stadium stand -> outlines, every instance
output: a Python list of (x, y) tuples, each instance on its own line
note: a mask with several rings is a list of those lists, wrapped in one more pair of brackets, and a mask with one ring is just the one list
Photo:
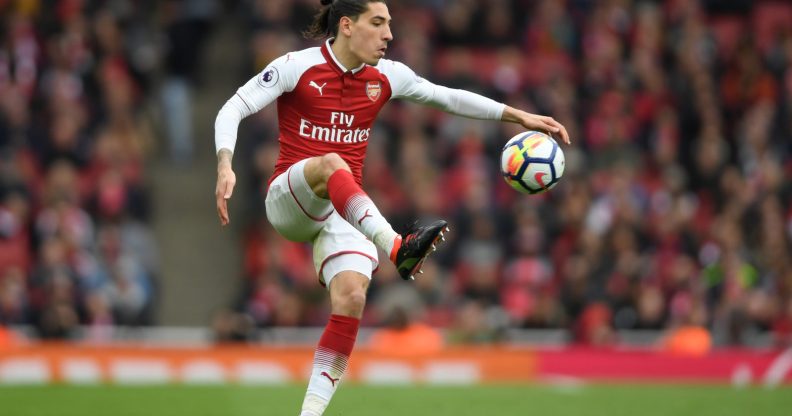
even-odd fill
[[(436, 83), (476, 91), (529, 111), (551, 114), (569, 129), (574, 145), (565, 148), (568, 169), (561, 183), (546, 195), (527, 197), (514, 193), (498, 176), (497, 159), (502, 143), (518, 131), (510, 126), (455, 118), (397, 101), (386, 107), (370, 143), (364, 185), (385, 216), (400, 228), (411, 219), (449, 218), (454, 232), (419, 280), (406, 285), (386, 261), (375, 276), (363, 324), (381, 327), (397, 305), (406, 305), (411, 320), (445, 329), (448, 343), (486, 343), (507, 340), (512, 329), (563, 329), (571, 342), (594, 346), (618, 343), (620, 330), (706, 329), (715, 345), (743, 345), (759, 334), (770, 334), (773, 346), (792, 346), (792, 71), (792, 6), (787, 2), (521, 0), (390, 2), (396, 40), (387, 53)], [(192, 74), (182, 64), (193, 55), (154, 60), (160, 41), (189, 29), (152, 23), (171, 9), (145, 8), (149, 2), (0, 2), (0, 325), (33, 325), (41, 338), (69, 338), (77, 326), (88, 327), (87, 337), (107, 338), (106, 327), (155, 324), (161, 266), (152, 228), (146, 162), (167, 152), (178, 162), (194, 156), (181, 124), (159, 126), (146, 115), (148, 101), (168, 88), (177, 102)], [(242, 123), (237, 159), (246, 158), (247, 195), (241, 240), (243, 263), (223, 284), (240, 284), (239, 297), (227, 300), (233, 311), (258, 328), (320, 325), (327, 319), (326, 297), (311, 268), (309, 247), (281, 239), (265, 221), (262, 189), (272, 170), (277, 147), (275, 112), (266, 110)], [(227, 94), (280, 54), (313, 44), (299, 37), (318, 2), (306, 0), (250, 1), (222, 3), (235, 19), (246, 24), (239, 37), (247, 64), (245, 73), (229, 74)], [(232, 330), (227, 339), (251, 339)], [(173, 140), (166, 146), (156, 145), (165, 134)], [(153, 82), (168, 73), (168, 82)]]

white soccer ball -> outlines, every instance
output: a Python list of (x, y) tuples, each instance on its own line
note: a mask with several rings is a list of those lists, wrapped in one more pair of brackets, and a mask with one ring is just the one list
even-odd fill
[(506, 182), (513, 188), (522, 193), (535, 194), (544, 192), (554, 187), (563, 175), (565, 164), (565, 160), (563, 152), (556, 141), (546, 133), (535, 131), (527, 131), (516, 135), (507, 142), (503, 149), (501, 157), (501, 172)]

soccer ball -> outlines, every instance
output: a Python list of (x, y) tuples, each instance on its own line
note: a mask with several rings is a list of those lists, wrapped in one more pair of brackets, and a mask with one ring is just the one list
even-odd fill
[(501, 157), (501, 172), (506, 182), (513, 188), (522, 193), (535, 194), (544, 192), (555, 186), (563, 175), (565, 164), (564, 154), (555, 140), (547, 134), (536, 131), (527, 131), (516, 135), (507, 142), (503, 149)]

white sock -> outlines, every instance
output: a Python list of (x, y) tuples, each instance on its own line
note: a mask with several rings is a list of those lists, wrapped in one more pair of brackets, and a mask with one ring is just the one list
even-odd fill
[(329, 402), (329, 400), (319, 397), (320, 396), (306, 394), (303, 404), (302, 409), (300, 416), (322, 416), (323, 413)]
[(395, 232), (389, 223), (381, 214), (371, 199), (366, 194), (357, 194), (350, 198), (347, 202), (342, 216), (356, 228), (367, 237), (379, 248), (389, 255), (390, 255), (395, 239), (399, 234)]
[(312, 372), (302, 407), (302, 411), (301, 416), (321, 416), (329, 403), (339, 384), (341, 378), (347, 367), (348, 357), (326, 348), (318, 347), (315, 354), (314, 363)]

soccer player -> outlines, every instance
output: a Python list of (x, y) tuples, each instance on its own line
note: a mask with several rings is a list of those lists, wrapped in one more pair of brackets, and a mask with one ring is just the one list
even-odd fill
[(315, 38), (328, 38), (321, 46), (288, 53), (274, 60), (263, 71), (237, 90), (219, 111), (215, 124), (215, 138), (218, 161), (216, 196), (217, 211), (222, 225), (229, 223), (227, 204), (235, 184), (232, 160), (239, 121), (277, 101), (280, 149), (273, 176), (270, 180), (265, 205), (268, 220), (283, 237), (293, 241), (313, 243), (313, 261), (320, 280), (330, 291), (331, 315), (315, 353), (313, 369), (302, 408), (302, 416), (322, 415), (342, 377), (355, 342), (372, 272), (378, 265), (377, 247), (389, 254), (402, 278), (411, 280), (448, 229), (443, 220), (399, 234), (393, 229), (361, 187), (363, 162), (373, 123), (382, 106), (391, 99), (400, 98), (429, 105), (460, 116), (519, 123), (528, 129), (547, 131), (570, 143), (565, 127), (549, 117), (530, 114), (473, 93), (439, 86), (419, 77), (403, 63), (382, 59), (393, 36), (390, 29), (391, 17), (384, 0), (320, 0), (323, 7), (306, 34)]

